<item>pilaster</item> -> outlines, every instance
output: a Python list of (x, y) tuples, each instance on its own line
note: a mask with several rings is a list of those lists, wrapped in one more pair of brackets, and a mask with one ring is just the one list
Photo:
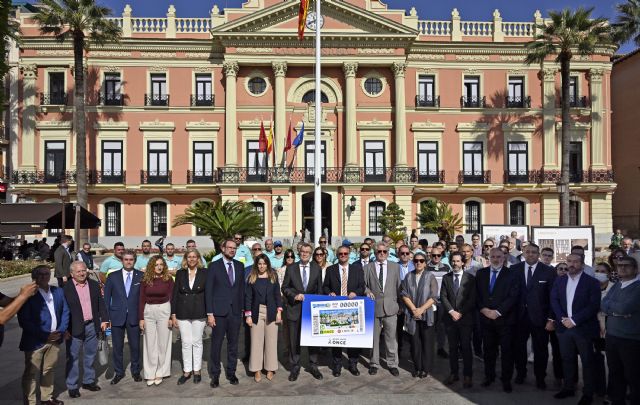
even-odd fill
[(557, 155), (557, 147), (555, 127), (556, 102), (555, 87), (555, 79), (557, 68), (543, 68), (540, 72), (543, 90), (543, 148), (544, 152), (543, 169), (548, 170), (557, 170), (559, 166)]
[(542, 196), (542, 217), (541, 221), (543, 226), (559, 226), (560, 220), (560, 205), (559, 198), (558, 194), (546, 194)]
[(276, 161), (279, 161), (277, 154), (281, 152), (282, 147), (285, 143), (287, 134), (285, 133), (286, 129), (286, 105), (285, 84), (285, 80), (287, 69), (287, 62), (273, 62), (272, 66), (275, 78), (275, 128), (274, 133), (275, 143), (280, 150), (275, 150)]
[(343, 65), (343, 69), (345, 76), (346, 86), (345, 115), (346, 113), (345, 135), (346, 141), (345, 145), (346, 167), (358, 167), (357, 156), (357, 144), (356, 121), (356, 89), (355, 78), (358, 67), (358, 62), (345, 62)]
[(604, 118), (607, 114), (604, 110), (603, 73), (603, 69), (594, 68), (589, 71), (591, 110), (591, 169), (606, 169), (603, 154), (608, 146), (603, 143), (604, 135)]
[(223, 64), (223, 72), (225, 76), (225, 167), (238, 167), (238, 154), (236, 130), (237, 129), (236, 108), (236, 82), (239, 66), (237, 62), (233, 61), (225, 61)]
[(36, 105), (36, 89), (37, 69), (37, 65), (23, 65), (21, 68), (23, 76), (23, 101), (22, 124), (22, 135), (20, 142), (22, 154), (21, 170), (36, 170), (35, 157), (36, 146), (35, 139)]
[(596, 235), (604, 235), (609, 236), (611, 233), (613, 228), (612, 213), (612, 193), (595, 193), (591, 195), (591, 223), (594, 227), (594, 231)]
[(406, 62), (394, 62), (391, 67), (395, 80), (395, 120), (394, 124), (395, 130), (395, 152), (396, 150), (395, 163), (396, 167), (407, 167), (407, 150), (406, 127), (405, 83)]

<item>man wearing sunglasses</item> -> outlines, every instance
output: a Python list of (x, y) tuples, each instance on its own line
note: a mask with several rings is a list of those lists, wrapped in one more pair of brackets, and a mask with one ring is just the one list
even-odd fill
[(285, 258), (284, 256), (283, 245), (281, 241), (277, 240), (273, 242), (274, 249), (274, 253), (272, 257), (270, 258), (271, 262), (272, 268), (277, 269), (281, 268), (282, 266)]
[[(249, 247), (244, 244), (244, 237), (240, 234), (234, 234), (233, 239), (237, 246), (236, 253), (233, 259), (240, 261), (245, 267), (253, 264), (253, 257), (249, 248)], [(223, 257), (219, 254), (219, 258)]]
[(399, 311), (398, 294), (400, 287), (399, 265), (388, 260), (389, 249), (383, 242), (376, 244), (376, 260), (366, 265), (364, 269), (365, 275), (366, 295), (375, 300), (375, 315), (373, 346), (370, 362), (369, 375), (375, 375), (379, 366), (379, 352), (380, 332), (385, 332), (386, 361), (392, 376), (399, 376), (396, 333), (397, 315)]
[(360, 270), (364, 270), (370, 261), (371, 249), (370, 245), (364, 242), (359, 249), (359, 255), (358, 259), (354, 262), (352, 264), (355, 268)]

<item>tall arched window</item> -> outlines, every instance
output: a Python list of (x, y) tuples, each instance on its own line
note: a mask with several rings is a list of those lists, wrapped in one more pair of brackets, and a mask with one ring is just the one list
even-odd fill
[(264, 203), (260, 202), (250, 202), (253, 206), (254, 210), (261, 218), (261, 224), (262, 224), (261, 228), (262, 228), (261, 232), (261, 236), (265, 236), (265, 227), (266, 229), (265, 220), (265, 208)]
[(509, 221), (510, 225), (525, 225), (526, 221), (525, 207), (525, 203), (521, 201), (516, 200), (509, 203)]
[(104, 204), (104, 213), (106, 225), (105, 232), (105, 236), (121, 236), (121, 204), (115, 201), (111, 201)]
[(370, 203), (369, 204), (369, 236), (383, 235), (382, 229), (378, 221), (386, 207), (385, 203), (381, 201), (375, 201)]
[[(305, 93), (302, 98), (302, 102), (305, 103), (315, 103), (315, 90), (310, 90)], [(328, 98), (325, 93), (321, 91), (321, 103), (327, 103), (329, 102)]]
[(465, 203), (465, 214), (466, 232), (467, 234), (480, 233), (480, 225), (481, 221), (480, 214), (480, 203), (476, 201), (470, 201)]
[(151, 236), (166, 236), (167, 232), (167, 204), (161, 201), (157, 201), (150, 204), (151, 218)]

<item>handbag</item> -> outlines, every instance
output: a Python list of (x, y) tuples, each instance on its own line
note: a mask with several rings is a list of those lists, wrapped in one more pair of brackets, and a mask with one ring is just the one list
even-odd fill
[(98, 354), (97, 352), (98, 363), (102, 366), (108, 365), (109, 359), (109, 345), (106, 334), (102, 331), (99, 336), (98, 345)]

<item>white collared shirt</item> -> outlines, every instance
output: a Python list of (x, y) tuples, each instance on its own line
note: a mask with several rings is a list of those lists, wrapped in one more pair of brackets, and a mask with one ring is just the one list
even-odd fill
[(37, 289), (43, 298), (48, 308), (51, 318), (51, 325), (50, 332), (55, 332), (57, 329), (57, 319), (55, 310), (54, 301), (53, 295), (51, 289), (46, 291), (40, 288)]
[(371, 261), (364, 259), (360, 259), (361, 262), (363, 267), (364, 267)]
[(386, 285), (387, 277), (388, 269), (387, 271), (388, 265), (388, 264), (386, 260), (383, 262), (375, 261), (375, 271), (376, 277), (379, 281), (379, 274), (380, 264), (382, 264), (383, 268), (383, 282), (382, 286), (384, 291), (384, 286)]
[(573, 277), (568, 274), (568, 279), (566, 288), (567, 310), (567, 314), (568, 318), (572, 318), (572, 305), (577, 287), (577, 286), (583, 273), (582, 271), (577, 275)]
[(635, 278), (631, 280), (623, 281), (621, 281), (621, 289), (623, 289), (634, 283), (638, 281), (640, 281), (640, 275)]
[(528, 284), (532, 281), (527, 278), (528, 276), (528, 272), (530, 266), (532, 268), (531, 273), (531, 278), (533, 278), (533, 276), (535, 273), (537, 266), (537, 264), (540, 262), (537, 262), (533, 265), (529, 265), (528, 263), (524, 262), (524, 267), (525, 267), (524, 271), (524, 275), (526, 282), (527, 287), (528, 285)]

